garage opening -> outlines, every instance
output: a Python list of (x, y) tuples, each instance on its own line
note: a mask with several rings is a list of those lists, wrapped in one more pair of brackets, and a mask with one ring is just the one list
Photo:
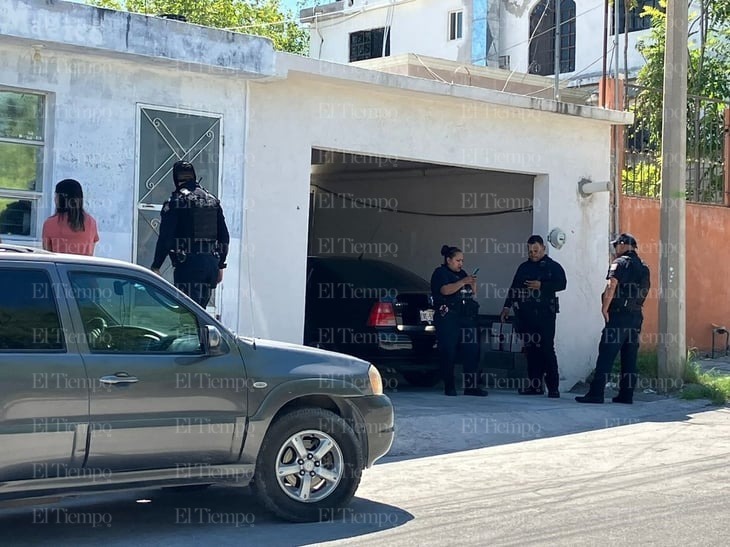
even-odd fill
[(533, 232), (534, 176), (530, 175), (483, 170), (331, 150), (313, 149), (310, 191), (307, 297), (304, 343), (355, 355), (403, 375), (412, 385), (435, 385), (440, 379), (435, 359), (432, 317), (428, 312), (429, 283), (433, 270), (441, 264), (440, 248), (445, 244), (457, 246), (464, 251), (464, 267), (469, 274), (479, 268), (477, 299), (480, 305), (482, 367), (493, 381), (524, 376), (524, 365), (517, 340), (493, 338), (491, 328), (498, 318), (516, 267), (526, 258), (526, 240)]

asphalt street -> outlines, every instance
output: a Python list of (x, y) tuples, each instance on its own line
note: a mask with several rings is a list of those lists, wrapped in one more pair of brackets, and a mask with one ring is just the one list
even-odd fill
[(509, 392), (492, 392), (488, 398), (445, 398), (436, 391), (411, 391), (392, 393), (397, 413), (398, 437), (389, 456), (365, 473), (355, 500), (348, 508), (328, 514), (326, 523), (284, 524), (266, 513), (247, 489), (213, 487), (203, 491), (165, 491), (116, 493), (59, 501), (43, 505), (0, 509), (0, 545), (219, 545), (526, 545), (725, 545), (730, 531), (730, 498), (727, 494), (730, 451), (730, 409), (707, 406), (707, 402), (656, 398), (631, 405), (577, 405), (567, 393), (561, 400), (519, 396)]

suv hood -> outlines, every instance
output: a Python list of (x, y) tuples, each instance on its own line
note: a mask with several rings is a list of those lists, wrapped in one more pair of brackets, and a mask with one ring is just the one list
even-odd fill
[(301, 345), (277, 341), (237, 336), (238, 345), (243, 357), (248, 372), (252, 377), (261, 374), (271, 375), (304, 376), (308, 377), (317, 376), (335, 376), (352, 377), (367, 376), (370, 363), (353, 356)]

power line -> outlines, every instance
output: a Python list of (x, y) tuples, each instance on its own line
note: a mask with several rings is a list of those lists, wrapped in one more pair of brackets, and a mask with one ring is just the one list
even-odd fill
[(495, 211), (490, 211), (475, 213), (441, 213), (406, 210), (388, 207), (380, 204), (373, 204), (368, 202), (366, 198), (355, 198), (348, 194), (344, 194), (333, 191), (316, 184), (310, 185), (325, 193), (336, 197), (348, 202), (357, 204), (359, 208), (370, 208), (389, 212), (419, 216), (436, 217), (486, 217), (506, 214), (528, 212), (533, 212), (533, 207), (529, 206)]

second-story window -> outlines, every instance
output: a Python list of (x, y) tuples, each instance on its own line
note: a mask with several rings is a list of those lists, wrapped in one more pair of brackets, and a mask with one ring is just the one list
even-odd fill
[[(657, 0), (634, 0), (628, 2), (629, 11), (628, 12), (628, 32), (632, 32), (651, 28), (651, 16), (648, 15), (641, 17), (645, 7), (651, 7), (656, 8), (658, 3)], [(625, 33), (626, 22), (625, 11), (627, 4), (626, 0), (619, 0), (619, 33)], [(615, 24), (615, 19), (612, 5), (610, 8), (609, 18), (611, 22), (611, 34), (614, 34)]]
[(354, 32), (350, 34), (350, 48), (349, 61), (351, 62), (381, 57), (390, 55), (390, 29), (385, 27), (372, 29), (363, 31)]
[(463, 9), (462, 10), (449, 12), (449, 25), (448, 40), (457, 40), (463, 38)]
[(533, 9), (530, 14), (529, 59), (528, 73), (543, 75), (551, 75), (555, 73), (555, 43), (556, 17), (555, 8), (556, 4), (560, 4), (560, 61), (559, 72), (562, 73), (575, 71), (576, 26), (576, 5), (574, 0), (541, 0)]

